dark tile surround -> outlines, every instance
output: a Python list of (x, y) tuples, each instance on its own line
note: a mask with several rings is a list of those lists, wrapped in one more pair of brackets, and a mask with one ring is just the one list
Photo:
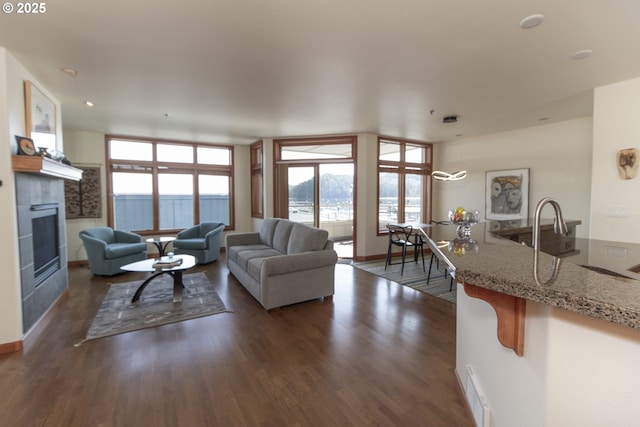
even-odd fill
[[(18, 230), (23, 320), (23, 333), (29, 331), (56, 300), (67, 289), (68, 279), (66, 243), (66, 230), (64, 196), (64, 180), (48, 176), (28, 173), (16, 173), (16, 195), (18, 222)], [(46, 203), (58, 203), (58, 221), (60, 268), (36, 288), (34, 282), (33, 246), (32, 237), (31, 206)]]

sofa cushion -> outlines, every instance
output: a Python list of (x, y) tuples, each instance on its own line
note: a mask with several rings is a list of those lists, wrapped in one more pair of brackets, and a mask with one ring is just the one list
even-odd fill
[(289, 220), (283, 219), (279, 220), (275, 230), (272, 247), (277, 250), (283, 254), (287, 254), (287, 248), (292, 228), (295, 223)]
[(276, 218), (268, 218), (263, 221), (260, 231), (260, 238), (262, 243), (271, 247), (273, 246), (273, 239), (275, 232), (276, 227), (280, 219)]
[(263, 244), (256, 245), (246, 245), (227, 247), (227, 258), (233, 262), (238, 263), (238, 253), (242, 251), (253, 250), (260, 250), (271, 249), (271, 247)]
[(248, 271), (248, 264), (252, 259), (257, 258), (265, 258), (267, 257), (283, 255), (283, 254), (271, 248), (265, 249), (242, 250), (237, 252), (236, 260), (236, 264), (241, 268), (246, 271)]
[(328, 238), (328, 231), (296, 223), (292, 228), (287, 248), (287, 254), (294, 254), (311, 251), (316, 251), (324, 249)]

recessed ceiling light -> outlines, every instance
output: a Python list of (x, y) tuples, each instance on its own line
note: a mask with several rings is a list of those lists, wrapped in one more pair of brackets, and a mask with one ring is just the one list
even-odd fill
[(84, 102), (85, 105), (89, 107), (93, 107), (95, 104), (92, 102), (87, 100), (87, 101)]
[(65, 67), (60, 70), (67, 74), (74, 77), (78, 74), (77, 70), (74, 69), (69, 67)]
[(526, 17), (520, 21), (520, 27), (524, 29), (529, 29), (539, 25), (540, 24), (544, 21), (544, 15), (540, 14), (535, 14)]
[(593, 53), (592, 50), (588, 49), (583, 49), (585, 50), (580, 50), (575, 52), (571, 54), (571, 58), (575, 60), (583, 59), (588, 57)]

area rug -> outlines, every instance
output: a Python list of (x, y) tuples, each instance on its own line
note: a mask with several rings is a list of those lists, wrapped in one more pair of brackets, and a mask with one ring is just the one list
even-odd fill
[(432, 267), (431, 277), (427, 285), (427, 274), (429, 267), (429, 259), (428, 256), (425, 260), (426, 273), (423, 269), (421, 262), (415, 263), (412, 260), (405, 263), (404, 274), (401, 275), (401, 264), (389, 265), (385, 272), (385, 260), (381, 260), (362, 262), (352, 262), (353, 266), (378, 276), (397, 283), (434, 296), (455, 304), (456, 302), (456, 286), (454, 281), (452, 288), (450, 276), (445, 271), (441, 263), (438, 269), (435, 262)]
[(145, 289), (137, 303), (131, 303), (131, 299), (142, 282), (140, 281), (111, 284), (99, 310), (87, 334), (86, 339), (75, 345), (80, 346), (85, 341), (167, 324), (210, 315), (229, 312), (204, 273), (183, 275), (183, 301), (179, 303), (173, 303), (173, 278), (168, 275), (163, 275), (153, 280)]

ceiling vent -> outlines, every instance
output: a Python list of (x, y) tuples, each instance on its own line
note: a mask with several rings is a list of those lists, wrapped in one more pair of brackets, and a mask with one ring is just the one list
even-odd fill
[(454, 115), (450, 115), (452, 116), (445, 116), (442, 121), (444, 123), (456, 123), (458, 120), (458, 116)]

